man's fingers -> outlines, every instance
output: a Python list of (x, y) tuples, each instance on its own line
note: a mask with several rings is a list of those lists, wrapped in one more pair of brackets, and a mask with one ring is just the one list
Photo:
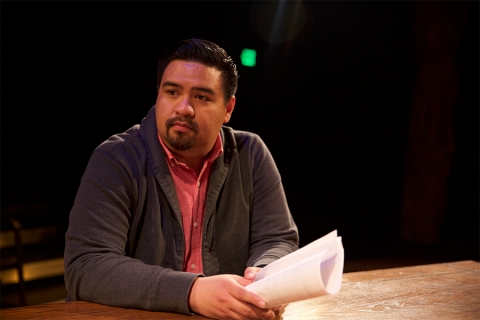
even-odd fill
[(244, 272), (244, 278), (250, 280), (254, 280), (255, 278), (256, 273), (261, 270), (261, 268), (255, 267), (247, 267)]
[(239, 319), (243, 320), (252, 319), (275, 319), (274, 310), (269, 309), (265, 309), (265, 303), (263, 299), (257, 295), (247, 290), (242, 284), (248, 284), (252, 280), (247, 280), (240, 276), (234, 275), (220, 275), (216, 276), (199, 278), (193, 283), (189, 301), (191, 310), (205, 316), (217, 319)]
[(231, 310), (235, 313), (239, 314), (249, 319), (274, 319), (276, 315), (275, 314), (271, 309), (264, 309), (253, 306), (251, 304), (242, 302), (241, 301), (240, 305), (236, 306), (235, 310)]
[(243, 277), (237, 276), (239, 277), (235, 278), (235, 281), (243, 287), (244, 287), (254, 282), (252, 281), (254, 280), (250, 280), (246, 279)]
[[(238, 300), (242, 301), (257, 307), (261, 309), (265, 308), (265, 301), (259, 296), (249, 291), (243, 287), (237, 287), (237, 289), (230, 293)], [(240, 277), (239, 276), (236, 280), (239, 284), (243, 285), (246, 283), (251, 283), (251, 281), (245, 279)]]
[(274, 311), (275, 315), (282, 315), (284, 313), (285, 309), (288, 305), (289, 304), (285, 304), (271, 309)]

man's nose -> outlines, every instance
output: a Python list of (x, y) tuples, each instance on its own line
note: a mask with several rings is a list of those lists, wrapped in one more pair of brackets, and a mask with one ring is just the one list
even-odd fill
[(186, 97), (186, 98), (181, 99), (181, 100), (177, 105), (175, 109), (176, 113), (177, 113), (184, 116), (193, 116), (194, 114), (194, 110), (192, 104), (190, 103), (190, 99)]

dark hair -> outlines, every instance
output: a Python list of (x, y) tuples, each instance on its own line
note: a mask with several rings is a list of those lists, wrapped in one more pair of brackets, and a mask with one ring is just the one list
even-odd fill
[(228, 101), (231, 96), (235, 95), (238, 85), (238, 80), (239, 76), (234, 63), (230, 56), (228, 56), (225, 50), (214, 43), (210, 41), (198, 39), (188, 39), (177, 42), (169, 49), (165, 51), (158, 62), (157, 69), (157, 90), (158, 90), (165, 70), (171, 61), (178, 60), (201, 63), (209, 67), (213, 67), (221, 72), (221, 76), (223, 81), (223, 85), (225, 100)]

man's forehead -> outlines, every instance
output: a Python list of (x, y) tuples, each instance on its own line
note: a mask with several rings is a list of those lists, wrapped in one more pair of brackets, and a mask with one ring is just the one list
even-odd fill
[(223, 79), (221, 75), (221, 71), (214, 67), (208, 66), (200, 62), (184, 60), (172, 60), (167, 66), (162, 77), (161, 86), (169, 86), (184, 87), (184, 84), (190, 86), (186, 83), (190, 83), (194, 86), (191, 89), (207, 91), (214, 95), (218, 95), (223, 97), (224, 93), (223, 83)]
[(189, 69), (204, 69), (212, 72), (219, 73), (221, 72), (216, 68), (212, 66), (209, 66), (201, 62), (196, 61), (184, 60), (172, 60), (167, 66), (167, 68), (171, 67), (174, 68), (183, 67)]
[(222, 86), (221, 72), (217, 69), (195, 61), (173, 60), (168, 65), (163, 75), (162, 79), (162, 83), (170, 81), (193, 80), (208, 83), (208, 86)]

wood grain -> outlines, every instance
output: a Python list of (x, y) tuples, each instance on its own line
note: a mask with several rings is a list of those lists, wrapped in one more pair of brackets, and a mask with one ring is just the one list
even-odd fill
[[(480, 319), (480, 263), (475, 261), (460, 261), (456, 262), (347, 273), (343, 275), (342, 287), (337, 295), (320, 297), (290, 304), (282, 315), (277, 317), (277, 320), (350, 319), (360, 320), (365, 319), (373, 320), (378, 319), (454, 319)], [(192, 316), (163, 312), (152, 312), (141, 310), (111, 307), (89, 302), (70, 302), (68, 303), (56, 303), (0, 310), (0, 319), (96, 319), (100, 320), (115, 319), (155, 319), (178, 320), (185, 319), (198, 320), (207, 318), (198, 315)]]
[(284, 320), (300, 319), (417, 319), (480, 319), (480, 263), (469, 261), (460, 263), (444, 264), (438, 264), (360, 272), (345, 274), (343, 283), (339, 293), (333, 296), (325, 296), (295, 303), (287, 307), (283, 316)]
[(204, 317), (196, 315), (192, 316), (180, 314), (163, 312), (154, 312), (134, 309), (120, 308), (102, 305), (89, 302), (79, 301), (77, 302), (55, 303), (8, 309), (0, 311), (0, 319), (4, 320), (9, 319), (23, 319), (84, 319), (106, 320), (121, 319), (160, 319), (171, 320), (190, 319), (194, 320), (199, 319), (208, 319)]

